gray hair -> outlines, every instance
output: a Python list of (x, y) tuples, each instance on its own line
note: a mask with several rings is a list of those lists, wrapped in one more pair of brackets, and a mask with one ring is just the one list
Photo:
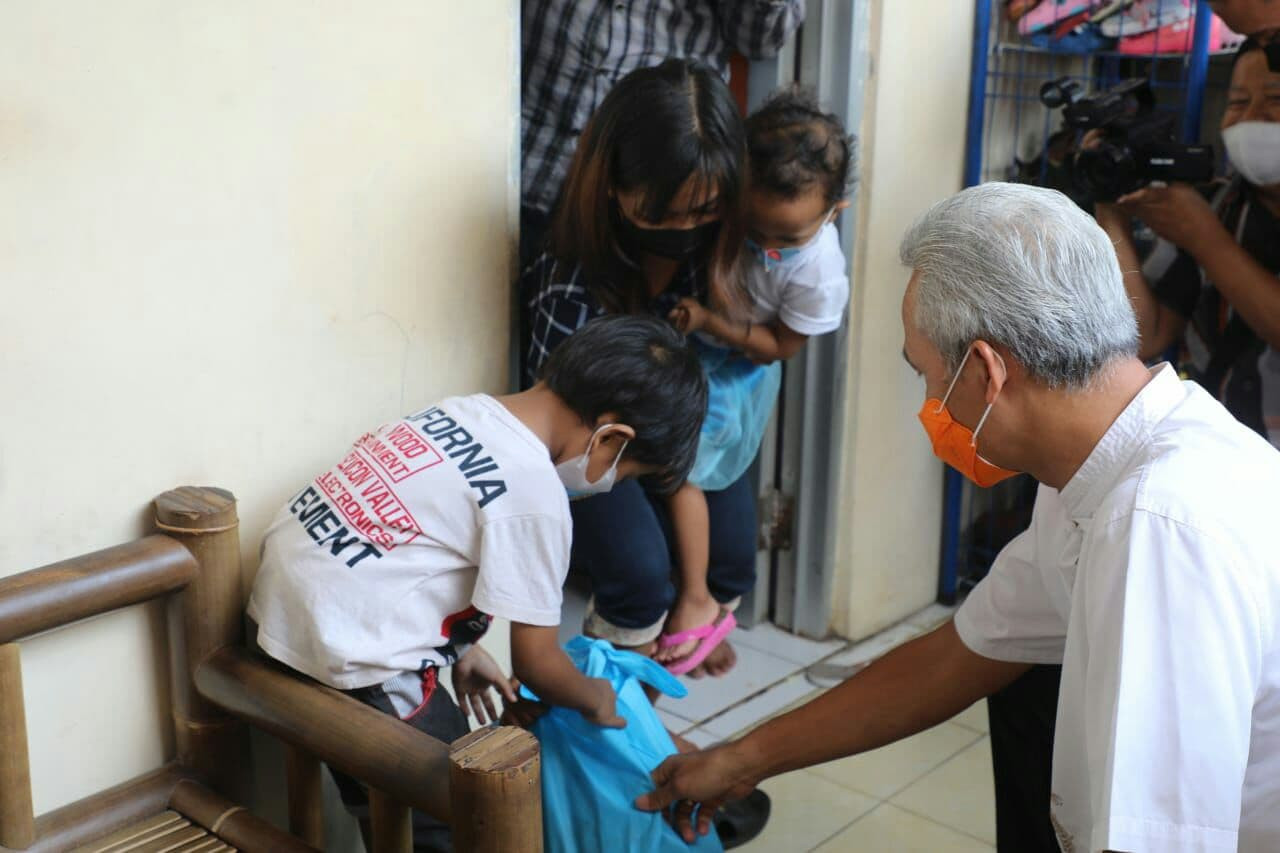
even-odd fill
[(967, 350), (978, 339), (1005, 346), (1031, 375), (1051, 387), (1081, 390), (1118, 358), (1137, 355), (1138, 329), (1113, 244), (1096, 222), (1059, 191), (1019, 184), (993, 182), (971, 187), (931, 207), (907, 232), (900, 246), (901, 263), (919, 272), (913, 321), (941, 353), (950, 373), (954, 374)]

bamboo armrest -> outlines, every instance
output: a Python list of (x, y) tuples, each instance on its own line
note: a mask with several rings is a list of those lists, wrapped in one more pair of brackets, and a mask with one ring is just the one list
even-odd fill
[(239, 717), (403, 803), (418, 808), (448, 823), (451, 817), (449, 786), (449, 746), (390, 716), (243, 648), (225, 647), (207, 657), (193, 674), (198, 693)]

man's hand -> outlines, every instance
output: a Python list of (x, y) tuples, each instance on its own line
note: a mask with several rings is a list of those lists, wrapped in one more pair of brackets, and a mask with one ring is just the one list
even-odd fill
[[(671, 756), (651, 773), (656, 789), (638, 798), (634, 805), (643, 811), (660, 811), (673, 804), (673, 821), (676, 829), (687, 843), (693, 843), (698, 835), (707, 835), (715, 811), (726, 800), (744, 797), (756, 787), (756, 781), (749, 773), (749, 761), (738, 741), (704, 751)], [(699, 804), (695, 826), (693, 815)]]
[(609, 681), (597, 678), (590, 678), (589, 681), (596, 698), (591, 709), (581, 711), (582, 715), (587, 721), (599, 726), (609, 728), (625, 728), (628, 722), (616, 713), (616, 695)]
[(484, 725), (491, 721), (496, 722), (499, 717), (489, 687), (496, 689), (508, 704), (516, 703), (517, 697), (512, 685), (496, 661), (486, 652), (478, 646), (473, 646), (454, 665), (452, 671), (452, 681), (458, 704), (465, 717), (474, 712), (477, 723)]
[(677, 305), (669, 314), (668, 319), (682, 333), (688, 334), (698, 331), (705, 327), (707, 316), (707, 309), (695, 299), (686, 297), (681, 299)]
[(1224, 235), (1230, 239), (1208, 202), (1194, 187), (1180, 182), (1165, 186), (1149, 186), (1126, 195), (1117, 200), (1117, 205), (1124, 213), (1140, 219), (1161, 237), (1198, 257), (1207, 240)]

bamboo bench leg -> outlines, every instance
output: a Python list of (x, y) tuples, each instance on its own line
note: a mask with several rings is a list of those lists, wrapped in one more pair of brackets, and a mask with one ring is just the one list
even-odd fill
[(373, 853), (411, 853), (413, 848), (412, 825), (409, 807), (393, 800), (387, 795), (376, 789), (369, 789), (369, 795)]
[(450, 759), (450, 782), (453, 820), (452, 825), (454, 846), (461, 853), (540, 853), (544, 849), (540, 781), (540, 755), (538, 742), (528, 731), (513, 727), (497, 727), (478, 730), (452, 743)]
[(290, 831), (312, 846), (320, 849), (324, 848), (321, 762), (314, 756), (296, 747), (286, 744), (286, 763), (289, 827)]
[(17, 643), (0, 644), (0, 846), (20, 849), (28, 847), (34, 842), (35, 835), (23, 690), (20, 663), (20, 651)]

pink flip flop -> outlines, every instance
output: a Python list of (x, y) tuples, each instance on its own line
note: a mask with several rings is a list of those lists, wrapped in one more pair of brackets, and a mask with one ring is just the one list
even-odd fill
[(688, 673), (702, 663), (736, 626), (736, 619), (731, 611), (726, 611), (718, 622), (709, 623), (686, 631), (660, 636), (658, 640), (659, 649), (677, 646), (690, 640), (701, 641), (689, 655), (674, 662), (665, 665), (666, 669), (674, 675), (682, 675)]

